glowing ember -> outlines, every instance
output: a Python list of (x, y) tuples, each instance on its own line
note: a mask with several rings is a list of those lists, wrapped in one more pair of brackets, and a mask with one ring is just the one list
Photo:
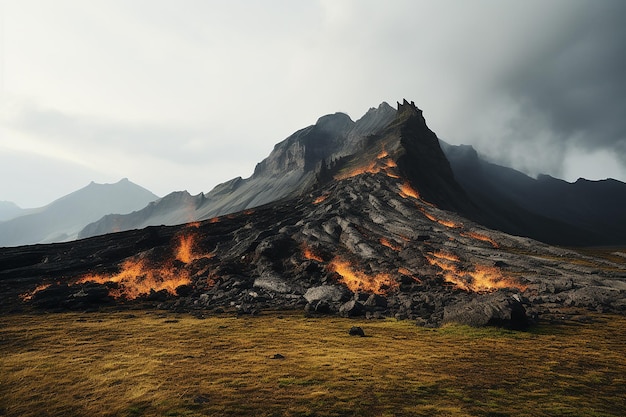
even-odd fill
[(329, 269), (337, 273), (342, 277), (341, 281), (353, 292), (362, 291), (379, 294), (384, 294), (398, 287), (398, 282), (393, 279), (389, 274), (378, 274), (370, 276), (360, 271), (353, 269), (349, 262), (335, 258), (329, 265)]
[(50, 287), (51, 284), (41, 284), (36, 287), (33, 291), (25, 293), (19, 295), (20, 299), (25, 302), (30, 301), (35, 294)]
[(411, 197), (416, 199), (420, 199), (420, 195), (414, 188), (413, 189), (409, 183), (405, 182), (400, 188), (400, 193), (399, 193), (402, 198), (406, 198)]
[(180, 261), (184, 263), (189, 263), (198, 258), (198, 256), (194, 254), (194, 240), (193, 235), (188, 235), (180, 237), (179, 245), (177, 249), (175, 258)]
[(110, 291), (110, 295), (116, 298), (124, 298), (130, 300), (135, 299), (143, 295), (149, 294), (151, 290), (158, 291), (165, 290), (171, 294), (175, 294), (176, 288), (182, 285), (189, 285), (191, 282), (188, 271), (167, 266), (158, 269), (147, 266), (145, 260), (127, 260), (122, 264), (120, 272), (112, 276), (95, 274), (83, 276), (76, 283), (94, 282), (102, 284), (109, 282), (119, 283), (119, 288)]
[(244, 215), (249, 215), (254, 214), (255, 210), (253, 209), (248, 209), (244, 211), (243, 212)]
[(416, 282), (421, 283), (421, 281), (419, 278), (415, 277), (413, 272), (408, 269), (404, 267), (399, 267), (398, 270), (399, 273), (406, 276), (410, 277)]
[(195, 221), (197, 222), (192, 222), (187, 224), (186, 226), (190, 228), (199, 228), (200, 226), (200, 222)]
[(329, 194), (325, 194), (316, 198), (313, 202), (313, 204), (317, 204), (321, 203), (326, 200), (329, 196)]
[(210, 222), (211, 224), (220, 222), (220, 221), (219, 217), (214, 217), (209, 220), (209, 224)]
[(494, 248), (498, 248), (499, 247), (498, 243), (494, 241), (494, 240), (487, 236), (479, 233), (473, 232), (465, 232), (461, 233), (462, 236), (469, 237), (478, 240), (484, 241), (490, 243)]
[(390, 248), (395, 251), (399, 251), (403, 248), (402, 247), (391, 241), (383, 237), (383, 238), (380, 239), (380, 243), (385, 246)]
[(426, 211), (423, 207), (419, 206), (418, 205), (418, 209), (422, 212), (422, 214), (430, 220), (434, 222), (436, 222), (444, 226), (451, 228), (459, 228), (463, 226), (458, 224), (457, 224), (449, 220), (443, 219), (439, 219), (435, 217), (431, 214)]
[(305, 259), (318, 261), (319, 262), (324, 262), (323, 258), (315, 253), (312, 249), (305, 245), (303, 245), (303, 255)]
[(398, 166), (395, 161), (390, 157), (384, 146), (374, 161), (367, 162), (346, 172), (340, 173), (335, 176), (335, 180), (342, 180), (363, 174), (365, 173), (376, 174), (383, 172), (388, 176), (394, 178), (400, 178), (392, 169)]
[[(99, 274), (89, 274), (82, 277), (74, 283), (78, 284), (88, 282), (93, 282), (103, 284), (110, 282), (117, 283), (119, 288), (110, 290), (110, 295), (116, 298), (135, 299), (152, 291), (160, 291), (164, 290), (175, 296), (177, 287), (191, 284), (190, 273), (182, 266), (177, 266), (172, 262), (167, 262), (162, 265), (149, 265), (147, 260), (133, 258), (123, 262), (118, 273), (113, 275)], [(199, 254), (195, 252), (194, 235), (181, 236), (175, 252), (175, 259), (183, 263), (188, 264), (199, 258), (207, 258), (213, 256), (209, 254)]]
[(526, 290), (526, 286), (520, 284), (511, 279), (503, 276), (499, 268), (481, 265), (474, 265), (472, 270), (461, 270), (457, 264), (460, 260), (455, 255), (437, 252), (427, 257), (428, 261), (433, 265), (438, 267), (443, 270), (444, 279), (463, 290), (473, 292), (488, 292), (503, 288), (516, 288), (522, 291)]
[(443, 259), (454, 262), (460, 262), (460, 259), (456, 256), (452, 254), (443, 252), (435, 252), (434, 251), (433, 256), (439, 259)]
[(356, 176), (366, 173), (370, 173), (375, 174), (380, 172), (381, 168), (376, 160), (366, 165), (354, 168), (348, 172), (336, 174), (335, 179), (338, 180), (342, 180)]

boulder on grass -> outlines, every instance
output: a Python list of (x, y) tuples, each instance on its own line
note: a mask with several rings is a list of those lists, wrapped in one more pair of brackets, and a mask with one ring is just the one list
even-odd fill
[(454, 323), (463, 324), (475, 327), (490, 326), (496, 326), (508, 328), (516, 330), (522, 330), (527, 328), (529, 323), (525, 308), (520, 301), (508, 294), (494, 293), (488, 294), (478, 295), (471, 300), (450, 305), (444, 307), (443, 319), (443, 323)]

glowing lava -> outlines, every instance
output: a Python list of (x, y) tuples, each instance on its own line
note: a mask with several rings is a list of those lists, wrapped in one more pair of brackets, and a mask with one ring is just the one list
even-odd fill
[(444, 226), (451, 228), (459, 228), (463, 226), (459, 225), (449, 220), (443, 219), (439, 219), (434, 216), (426, 211), (424, 207), (418, 206), (418, 208), (422, 213), (422, 214), (430, 220), (434, 222), (436, 222)]
[(478, 240), (484, 241), (490, 243), (494, 248), (498, 248), (499, 247), (498, 243), (494, 241), (494, 240), (487, 236), (479, 233), (473, 232), (462, 232), (461, 235), (463, 236), (472, 238)]
[(121, 298), (132, 300), (144, 295), (150, 294), (151, 291), (160, 291), (164, 290), (175, 296), (177, 287), (191, 284), (190, 272), (184, 267), (195, 259), (212, 257), (210, 253), (204, 255), (195, 253), (194, 235), (186, 235), (180, 237), (175, 253), (175, 259), (185, 265), (177, 265), (173, 262), (168, 261), (160, 265), (151, 265), (147, 259), (137, 258), (128, 259), (123, 262), (118, 273), (112, 275), (100, 274), (88, 274), (77, 280), (75, 284), (90, 282), (104, 284), (108, 282), (118, 283), (117, 289), (110, 289), (110, 295), (116, 298)]
[(329, 263), (329, 269), (337, 273), (342, 277), (341, 281), (353, 292), (361, 291), (378, 294), (384, 294), (398, 287), (398, 282), (393, 279), (390, 274), (384, 274), (368, 275), (360, 271), (353, 269), (352, 265), (348, 262), (336, 258)]
[(35, 294), (46, 289), (52, 285), (50, 284), (39, 284), (33, 291), (25, 293), (19, 295), (20, 299), (25, 302), (30, 301)]
[(400, 178), (393, 170), (397, 165), (396, 163), (389, 155), (383, 145), (382, 149), (373, 161), (367, 162), (346, 172), (337, 174), (334, 178), (337, 180), (342, 180), (366, 173), (375, 174), (383, 172), (388, 176), (394, 178)]
[(520, 284), (511, 279), (504, 276), (498, 268), (489, 266), (479, 265), (473, 265), (471, 269), (462, 271), (459, 264), (460, 260), (456, 255), (442, 252), (435, 252), (430, 256), (426, 256), (427, 260), (433, 265), (438, 267), (443, 270), (444, 279), (463, 290), (471, 292), (489, 292), (504, 288), (516, 288), (522, 291), (526, 290), (526, 286)]
[(400, 188), (400, 192), (399, 194), (402, 198), (406, 198), (411, 197), (416, 199), (420, 199), (420, 196), (418, 192), (413, 188), (412, 189), (411, 185), (405, 181)]
[(318, 262), (324, 262), (323, 258), (315, 253), (311, 248), (305, 245), (303, 245), (302, 249), (304, 258), (308, 260), (314, 260)]
[(321, 203), (326, 200), (329, 196), (329, 194), (324, 194), (316, 198), (313, 202), (313, 204), (317, 204)]
[(380, 243), (385, 246), (390, 248), (395, 251), (399, 251), (403, 248), (402, 247), (384, 237), (380, 239)]

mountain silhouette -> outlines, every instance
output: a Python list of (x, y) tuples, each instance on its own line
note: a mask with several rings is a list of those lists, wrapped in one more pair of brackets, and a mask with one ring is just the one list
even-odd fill
[(98, 184), (93, 182), (81, 189), (67, 195), (41, 208), (28, 210), (23, 214), (6, 221), (0, 223), (0, 246), (15, 246), (42, 243), (58, 242), (76, 239), (80, 231), (88, 224), (110, 213), (127, 213), (142, 208), (149, 202), (159, 197), (125, 178), (114, 184)]

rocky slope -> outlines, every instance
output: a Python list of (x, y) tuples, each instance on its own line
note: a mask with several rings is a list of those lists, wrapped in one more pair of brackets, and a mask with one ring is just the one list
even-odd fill
[(317, 180), (305, 193), (252, 209), (185, 225), (151, 227), (60, 244), (1, 249), (0, 254), (0, 290), (4, 295), (3, 311), (33, 307), (48, 310), (150, 305), (202, 315), (212, 312), (236, 311), (241, 314), (255, 314), (267, 309), (303, 309), (312, 314), (341, 314), (346, 316), (393, 317), (415, 320), (418, 324), (434, 326), (449, 321), (478, 325), (494, 324), (523, 329), (535, 316), (561, 314), (567, 307), (626, 313), (626, 270), (619, 251), (614, 259), (595, 258), (485, 228), (450, 209), (471, 212), (477, 208), (454, 179), (439, 144), (416, 108), (405, 102), (395, 118), (380, 134), (367, 138), (359, 152), (328, 164)]
[(246, 179), (239, 177), (217, 186), (208, 193), (191, 196), (185, 192), (172, 193), (144, 209), (130, 215), (110, 215), (84, 228), (79, 234), (81, 238), (105, 234), (117, 230), (127, 230), (146, 227), (152, 225), (173, 225), (191, 221), (206, 219), (254, 207), (291, 196), (296, 196), (315, 183), (320, 169), (326, 162), (357, 152), (366, 137), (386, 126), (395, 116), (396, 111), (386, 103), (382, 103), (378, 108), (372, 108), (360, 119), (354, 122), (346, 114), (338, 113), (321, 117), (316, 124), (296, 132), (275, 146), (269, 156), (257, 165), (252, 176)]

